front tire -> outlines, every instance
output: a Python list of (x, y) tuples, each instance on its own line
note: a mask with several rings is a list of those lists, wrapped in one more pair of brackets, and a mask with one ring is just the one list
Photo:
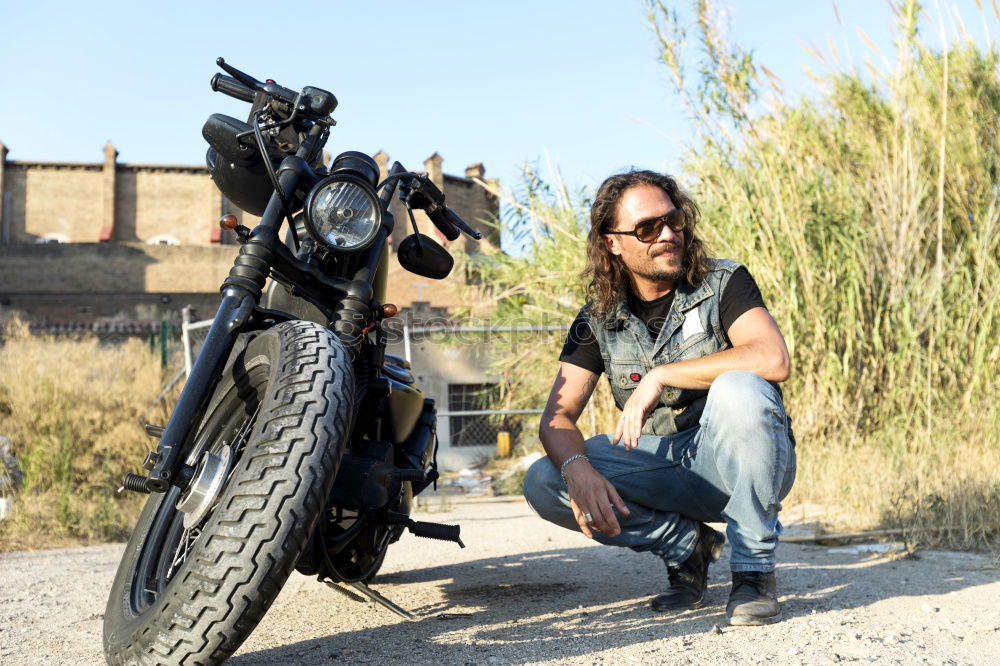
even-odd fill
[(255, 336), (227, 367), (185, 456), (190, 464), (209, 451), (232, 450), (229, 473), (214, 505), (196, 526), (183, 527), (184, 514), (176, 509), (180, 488), (149, 497), (126, 548), (110, 593), (104, 620), (104, 651), (109, 664), (209, 664), (222, 662), (233, 653), (257, 625), (289, 576), (319, 518), (349, 436), (354, 394), (354, 372), (344, 346), (326, 329), (309, 321), (283, 322)]

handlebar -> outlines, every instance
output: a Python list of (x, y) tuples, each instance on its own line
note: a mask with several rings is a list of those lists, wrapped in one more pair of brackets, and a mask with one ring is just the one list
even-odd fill
[(455, 240), (462, 231), (476, 240), (482, 239), (482, 234), (471, 227), (453, 210), (443, 205), (433, 210), (427, 210), (428, 216), (435, 225), (445, 236), (450, 241)]
[(259, 81), (250, 75), (225, 62), (220, 56), (216, 61), (217, 65), (232, 76), (225, 76), (216, 73), (212, 80), (212, 89), (248, 102), (254, 102), (254, 91), (260, 91), (280, 101), (293, 106), (298, 98), (298, 93), (282, 86), (270, 79), (264, 82)]
[(445, 204), (445, 197), (441, 190), (432, 182), (428, 176), (410, 173), (403, 173), (394, 177), (402, 178), (400, 185), (400, 192), (402, 198), (410, 208), (424, 210), (437, 229), (450, 241), (456, 240), (461, 233), (465, 233), (478, 241), (483, 238), (482, 234), (471, 227), (459, 216)]
[(222, 57), (216, 59), (216, 64), (230, 75), (215, 74), (211, 81), (212, 89), (248, 103), (254, 103), (257, 99), (258, 93), (265, 96), (274, 103), (282, 117), (293, 118), (301, 114), (312, 120), (324, 122), (328, 125), (336, 124), (328, 116), (337, 106), (337, 99), (332, 93), (309, 85), (299, 92), (284, 87), (269, 79), (262, 82), (228, 64)]

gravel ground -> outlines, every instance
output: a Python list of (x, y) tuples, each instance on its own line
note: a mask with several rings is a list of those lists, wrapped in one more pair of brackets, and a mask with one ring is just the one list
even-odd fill
[[(422, 618), (409, 624), (377, 605), (354, 602), (295, 573), (260, 626), (231, 660), (232, 664), (414, 663), (418, 664), (631, 663), (707, 664), (724, 663), (818, 664), (846, 662), (897, 664), (1000, 664), (1000, 571), (987, 556), (923, 551), (915, 558), (896, 560), (856, 550), (786, 544), (781, 547), (778, 580), (785, 620), (769, 627), (729, 627), (724, 621), (729, 576), (725, 559), (712, 567), (708, 607), (671, 617), (650, 612), (647, 599), (665, 586), (665, 569), (649, 555), (599, 546), (579, 535), (546, 524), (522, 502), (469, 502), (423, 517), (427, 520), (461, 523), (467, 548), (405, 535), (391, 550), (373, 587)], [(122, 545), (0, 554), (0, 664), (101, 664), (101, 623), (105, 600)]]

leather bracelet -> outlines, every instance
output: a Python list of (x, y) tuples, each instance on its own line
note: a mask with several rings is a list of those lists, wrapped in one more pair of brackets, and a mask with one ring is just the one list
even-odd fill
[(572, 456), (566, 459), (562, 464), (560, 468), (560, 474), (564, 483), (568, 489), (568, 484), (565, 475), (565, 469), (567, 465), (577, 459), (583, 459), (589, 462), (589, 458), (584, 454), (580, 453)]

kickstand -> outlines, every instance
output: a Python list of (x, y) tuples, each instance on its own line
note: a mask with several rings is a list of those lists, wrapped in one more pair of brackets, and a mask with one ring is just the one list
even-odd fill
[[(360, 582), (348, 583), (347, 585), (361, 593), (382, 606), (410, 622), (415, 622), (420, 620), (418, 618), (371, 588), (367, 584)], [(346, 593), (352, 596), (357, 596), (347, 590), (342, 590)]]
[(328, 580), (323, 580), (322, 582), (329, 587), (348, 598), (354, 601), (362, 603), (368, 603), (369, 599), (358, 595), (351, 591), (341, 586), (341, 584)]

